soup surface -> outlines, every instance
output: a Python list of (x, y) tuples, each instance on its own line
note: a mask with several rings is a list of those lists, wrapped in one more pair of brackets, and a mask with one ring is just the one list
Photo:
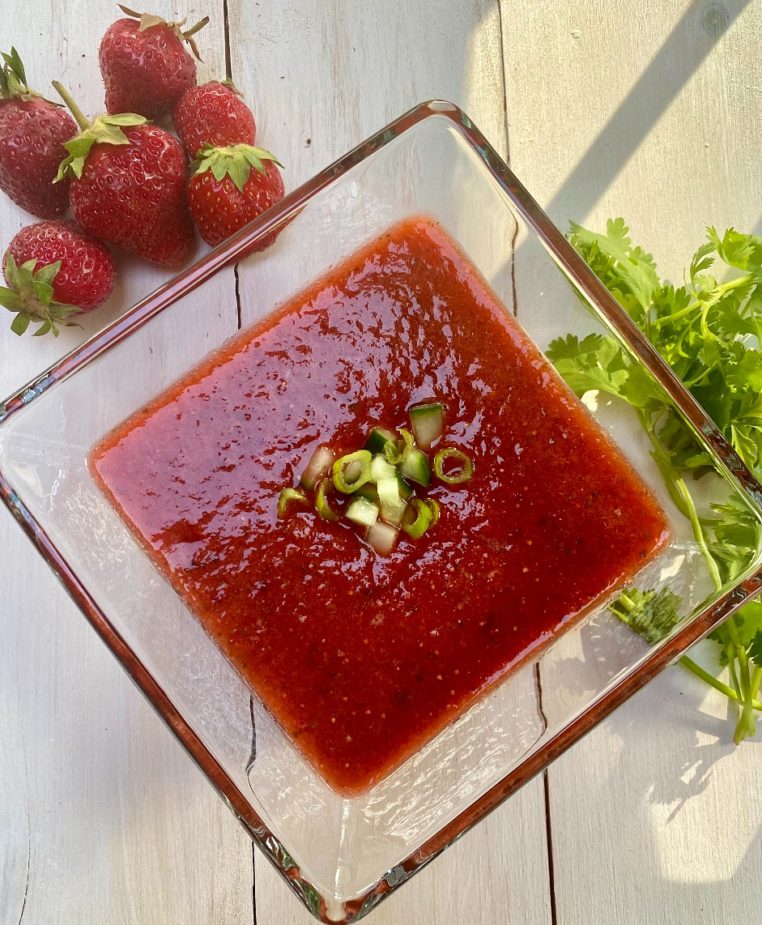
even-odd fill
[[(504, 675), (628, 579), (663, 546), (669, 536), (665, 516), (653, 496), (451, 240), (432, 222), (418, 217), (399, 224), (226, 347), (125, 423), (94, 449), (90, 464), (104, 491), (199, 620), (313, 766), (341, 793), (361, 792), (383, 777)], [(457, 486), (433, 482), (427, 494), (442, 505), (439, 522), (416, 541), (402, 534), (390, 556), (378, 556), (352, 524), (326, 522), (297, 504), (280, 520), (275, 511), (281, 488), (294, 485), (320, 443), (346, 453), (363, 446), (371, 426), (407, 427), (409, 406), (433, 396), (447, 407), (444, 444), (462, 449), (474, 462), (473, 478)]]

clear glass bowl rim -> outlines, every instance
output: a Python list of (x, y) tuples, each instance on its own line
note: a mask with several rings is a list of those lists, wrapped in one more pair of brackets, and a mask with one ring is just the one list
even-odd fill
[[(566, 277), (596, 308), (605, 322), (618, 332), (632, 352), (662, 386), (687, 422), (703, 436), (718, 467), (729, 476), (757, 509), (762, 512), (762, 488), (700, 406), (684, 388), (645, 337), (464, 112), (450, 101), (432, 100), (415, 106), (320, 172), (239, 232), (153, 291), (124, 314), (9, 397), (0, 407), (0, 426), (22, 408), (114, 346), (228, 264), (243, 256), (250, 245), (287, 223), (316, 194), (390, 142), (429, 118), (445, 118), (456, 128), (509, 199), (514, 210), (540, 239)], [(347, 903), (345, 922), (356, 921), (555, 759), (719, 623), (762, 589), (762, 569), (719, 597), (661, 647), (648, 655), (637, 670), (624, 678), (559, 731), (538, 750), (384, 876), (363, 895)], [(314, 887), (304, 879), (285, 847), (271, 832), (137, 656), (112, 625), (70, 565), (25, 506), (0, 470), (0, 496), (100, 637), (304, 905), (323, 922), (335, 922)]]

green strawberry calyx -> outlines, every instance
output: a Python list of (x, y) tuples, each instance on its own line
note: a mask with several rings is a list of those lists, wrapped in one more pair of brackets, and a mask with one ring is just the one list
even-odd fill
[(53, 81), (53, 85), (70, 110), (81, 130), (79, 134), (63, 144), (69, 154), (61, 163), (53, 182), (59, 182), (70, 174), (80, 180), (87, 158), (93, 145), (100, 143), (119, 145), (129, 144), (129, 140), (122, 128), (141, 125), (149, 121), (144, 117), (136, 113), (103, 114), (89, 122), (66, 89), (57, 81)]
[(0, 286), (0, 304), (16, 315), (10, 327), (16, 335), (22, 335), (32, 322), (39, 322), (41, 326), (34, 332), (34, 336), (40, 336), (50, 332), (56, 337), (60, 333), (58, 325), (77, 326), (68, 319), (80, 310), (77, 306), (60, 303), (53, 299), (53, 282), (61, 267), (60, 260), (37, 269), (38, 258), (33, 258), (18, 265), (10, 253), (6, 253), (5, 262), (5, 271), (9, 287)]
[(252, 168), (261, 174), (265, 173), (267, 160), (273, 162), (282, 168), (283, 166), (272, 153), (266, 150), (243, 143), (221, 147), (215, 147), (207, 143), (198, 151), (194, 175), (210, 171), (218, 182), (229, 176), (239, 191), (242, 191), (250, 176)]
[(29, 88), (23, 64), (16, 48), (12, 47), (9, 55), (3, 52), (1, 56), (3, 64), (0, 68), (0, 100), (14, 99), (31, 100), (39, 96)]
[(158, 26), (166, 26), (173, 32), (180, 41), (187, 42), (195, 57), (200, 61), (202, 60), (193, 36), (209, 23), (209, 16), (205, 17), (187, 30), (182, 30), (187, 18), (177, 21), (168, 21), (156, 14), (148, 13), (139, 13), (121, 4), (117, 4), (121, 11), (129, 18), (138, 20), (139, 24), (138, 31), (142, 33), (148, 29)]

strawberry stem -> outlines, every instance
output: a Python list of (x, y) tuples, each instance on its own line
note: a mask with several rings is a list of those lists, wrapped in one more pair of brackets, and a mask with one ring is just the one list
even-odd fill
[(69, 93), (60, 82), (53, 80), (52, 84), (54, 88), (71, 112), (80, 129), (85, 130), (90, 126), (90, 122), (81, 111)]
[(186, 40), (198, 32), (203, 28), (209, 23), (209, 16), (206, 16), (189, 29), (183, 32), (183, 36)]

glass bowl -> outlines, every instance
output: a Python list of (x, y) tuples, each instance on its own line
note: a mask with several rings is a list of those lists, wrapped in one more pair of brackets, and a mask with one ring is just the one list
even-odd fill
[[(0, 409), (0, 489), (3, 499), (106, 643), (303, 903), (324, 922), (352, 922), (361, 917), (762, 587), (761, 550), (753, 550), (735, 578), (716, 590), (687, 520), (675, 508), (649, 452), (650, 441), (634, 413), (603, 401), (590, 402), (591, 410), (661, 501), (673, 529), (670, 544), (636, 578), (642, 589), (667, 588), (679, 596), (682, 619), (666, 638), (651, 646), (601, 605), (506, 679), (370, 791), (350, 798), (335, 793), (298, 752), (152, 563), (97, 486), (86, 463), (98, 440), (198, 363), (242, 326), (253, 324), (390, 226), (412, 215), (429, 215), (455, 240), (541, 350), (559, 335), (605, 330), (619, 340), (708, 456), (715, 474), (701, 480), (711, 498), (735, 498), (757, 525), (762, 519), (762, 496), (757, 484), (714, 426), (464, 113), (449, 102), (428, 102), (411, 110), (296, 190), (263, 216), (167, 283), (5, 402)], [(277, 241), (261, 254), (243, 255), (277, 230)]]

